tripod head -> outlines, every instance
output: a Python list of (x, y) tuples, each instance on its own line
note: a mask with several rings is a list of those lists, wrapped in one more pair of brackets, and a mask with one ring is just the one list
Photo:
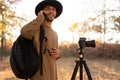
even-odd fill
[(84, 48), (80, 48), (76, 49), (79, 50), (79, 57), (78, 55), (79, 59), (83, 59), (84, 58), (83, 49)]

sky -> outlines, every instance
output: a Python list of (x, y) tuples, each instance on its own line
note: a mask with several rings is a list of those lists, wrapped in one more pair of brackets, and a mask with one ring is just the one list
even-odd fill
[[(59, 41), (59, 42), (64, 41), (72, 41), (73, 35), (68, 29), (68, 27), (71, 27), (73, 23), (78, 22), (80, 23), (86, 21), (88, 18), (93, 17), (93, 18), (97, 16), (96, 15), (97, 13), (101, 13), (101, 12), (104, 8), (103, 9), (104, 4), (102, 4), (106, 1), (107, 5), (106, 3), (106, 9), (108, 8), (112, 10), (112, 9), (116, 9), (116, 7), (120, 7), (120, 3), (119, 0), (59, 0), (59, 2), (61, 2), (63, 6), (63, 11), (61, 15), (59, 16), (61, 17), (59, 17), (54, 20), (52, 25), (54, 30), (58, 33)], [(34, 10), (36, 6), (41, 0), (22, 0), (22, 1), (18, 3), (20, 4), (15, 5), (17, 14), (22, 17), (24, 16), (22, 15), (25, 15), (28, 21), (23, 24), (23, 25), (32, 20), (36, 18), (36, 16)], [(94, 33), (91, 33), (91, 36), (90, 35), (90, 34), (86, 35), (86, 37), (91, 37), (92, 38), (90, 39), (94, 39), (98, 36), (95, 37)], [(75, 40), (76, 41), (78, 41), (81, 36), (77, 34), (74, 34)]]

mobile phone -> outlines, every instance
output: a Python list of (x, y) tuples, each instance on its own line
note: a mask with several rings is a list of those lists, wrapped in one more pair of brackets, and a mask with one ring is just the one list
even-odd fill
[(44, 12), (43, 14), (46, 19), (46, 14)]

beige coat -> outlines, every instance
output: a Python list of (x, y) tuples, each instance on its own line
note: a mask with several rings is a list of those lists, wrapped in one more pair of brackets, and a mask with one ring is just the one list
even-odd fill
[[(46, 27), (44, 26), (45, 31), (45, 35), (47, 38), (48, 39), (46, 43), (45, 39), (43, 42), (43, 51), (46, 49), (45, 53), (43, 53), (43, 75), (41, 76), (39, 71), (41, 70), (38, 70), (34, 76), (29, 79), (32, 80), (57, 80), (57, 73), (56, 60), (51, 59), (49, 53), (48, 49), (49, 50), (54, 47), (54, 48), (58, 48), (58, 38), (56, 33), (52, 28)], [(42, 18), (38, 18), (37, 16), (37, 18), (24, 26), (23, 27), (21, 30), (21, 35), (26, 38), (32, 40), (33, 40), (34, 44), (34, 46), (36, 49), (39, 55), (40, 49), (40, 43), (39, 39), (40, 35), (40, 26), (42, 22)]]

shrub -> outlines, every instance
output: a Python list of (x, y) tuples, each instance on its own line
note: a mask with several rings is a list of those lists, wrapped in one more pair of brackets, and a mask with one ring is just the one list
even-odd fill
[[(83, 53), (86, 58), (104, 58), (115, 59), (119, 59), (120, 57), (120, 45), (118, 44), (111, 44), (105, 43), (107, 44), (97, 43), (95, 48), (89, 47), (87, 47), (83, 48), (84, 53), (83, 51)], [(80, 52), (76, 49), (78, 49), (78, 44), (69, 44), (69, 46), (65, 45), (63, 45), (59, 46), (61, 53), (63, 57), (76, 57), (79, 53)]]

